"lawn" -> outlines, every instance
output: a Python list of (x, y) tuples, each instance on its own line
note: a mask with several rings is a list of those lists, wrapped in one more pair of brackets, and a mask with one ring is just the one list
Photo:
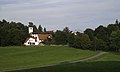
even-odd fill
[(100, 56), (100, 57), (93, 60), (91, 61), (120, 61), (120, 53), (110, 52), (105, 55)]
[(105, 55), (103, 55), (93, 60), (83, 62), (75, 63), (71, 64), (73, 63), (69, 64), (63, 64), (52, 66), (36, 68), (22, 70), (14, 71), (10, 71), (13, 72), (120, 72), (120, 53), (108, 53)]
[(87, 50), (83, 50), (71, 48), (67, 46), (52, 46), (38, 47), (34, 47), (18, 46), (14, 46), (12, 47), (0, 47), (0, 71), (7, 70), (21, 69), (26, 68), (32, 68), (45, 66), (53, 64), (63, 64), (68, 62), (71, 61), (82, 59), (92, 56), (96, 54), (96, 52), (91, 51)]

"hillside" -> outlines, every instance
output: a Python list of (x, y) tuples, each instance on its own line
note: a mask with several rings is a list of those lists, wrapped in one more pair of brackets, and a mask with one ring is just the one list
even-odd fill
[(56, 66), (41, 67), (35, 68), (22, 70), (14, 71), (10, 71), (13, 72), (119, 72), (120, 70), (119, 66), (120, 68), (120, 53), (115, 54), (117, 53), (106, 53), (108, 54), (99, 57), (95, 59), (89, 61), (74, 63), (66, 64), (54, 65)]
[(1, 71), (4, 70), (22, 69), (25, 68), (32, 68), (45, 66), (53, 64), (63, 63), (63, 64), (69, 61), (79, 60), (82, 59), (92, 56), (96, 54), (97, 53), (92, 51), (86, 50), (82, 50), (69, 47), (65, 46), (53, 46), (37, 47), (28, 47), (22, 46), (24, 47), (17, 46), (13, 46), (15, 47), (0, 47), (0, 69)]

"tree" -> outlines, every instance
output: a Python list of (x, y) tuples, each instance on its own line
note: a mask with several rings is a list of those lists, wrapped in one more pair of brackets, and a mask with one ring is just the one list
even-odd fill
[(119, 51), (120, 49), (120, 30), (116, 30), (118, 31), (114, 31), (111, 33), (110, 42), (111, 42), (110, 45), (111, 50)]
[(88, 49), (90, 44), (90, 39), (88, 35), (87, 34), (83, 34), (80, 38), (82, 49)]
[(68, 44), (70, 33), (70, 31), (68, 27), (65, 27), (63, 30), (63, 31), (66, 36), (66, 40)]
[(106, 42), (101, 39), (99, 39), (96, 37), (94, 37), (93, 41), (92, 41), (90, 46), (91, 48), (89, 49), (97, 51), (98, 50), (103, 50), (107, 51), (108, 49), (107, 44), (106, 46)]
[(99, 26), (100, 27), (96, 28), (94, 33), (95, 35), (98, 39), (102, 39), (104, 41), (108, 41), (109, 39), (109, 34), (107, 28), (102, 26), (103, 25)]
[(37, 25), (33, 25), (33, 32), (38, 32), (38, 30), (36, 26)]
[(76, 42), (75, 39), (75, 35), (74, 34), (70, 34), (68, 38), (68, 43), (70, 47), (74, 47), (74, 43)]
[(115, 31), (119, 29), (119, 26), (116, 24), (109, 24), (107, 27), (109, 35), (110, 36), (113, 30), (114, 31)]
[(67, 43), (67, 37), (65, 33), (61, 31), (57, 30), (55, 34), (55, 44), (60, 45), (61, 44), (62, 45), (66, 45)]
[(25, 27), (22, 23), (18, 22), (19, 23), (13, 22), (8, 22), (4, 20), (2, 21), (0, 21), (1, 25), (0, 30), (0, 46), (9, 46), (18, 45), (22, 45), (24, 42), (25, 38), (28, 34), (28, 30), (26, 29), (28, 29), (26, 25)]
[(81, 38), (79, 36), (75, 36), (75, 41), (74, 39), (73, 47), (77, 48), (82, 49), (82, 47)]
[(43, 29), (41, 25), (39, 25), (38, 30), (39, 34), (40, 33), (44, 32), (41, 30)]
[(70, 32), (69, 28), (67, 27), (66, 26), (63, 30), (63, 32), (65, 32), (67, 34), (71, 33)]
[(93, 38), (94, 40), (94, 30), (90, 29), (86, 29), (84, 32), (84, 34), (87, 34), (92, 42)]
[(45, 27), (44, 30), (45, 34), (47, 32)]
[(33, 27), (33, 23), (31, 22), (30, 21), (28, 26), (30, 27)]
[(115, 24), (119, 24), (118, 18), (117, 20), (116, 18)]

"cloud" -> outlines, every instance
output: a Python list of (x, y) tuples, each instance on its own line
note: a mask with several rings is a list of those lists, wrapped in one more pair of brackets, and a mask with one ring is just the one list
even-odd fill
[(89, 27), (90, 28), (94, 28), (101, 24), (105, 25), (106, 26), (109, 22), (113, 22), (116, 18), (119, 19), (120, 19), (120, 10), (119, 6), (120, 0), (85, 0), (0, 0), (0, 4), (1, 8), (0, 13), (0, 19), (2, 19), (4, 18), (8, 20), (20, 21), (26, 24), (29, 22), (27, 21), (32, 21), (37, 25), (41, 24), (43, 26), (48, 28), (49, 30), (54, 29), (62, 29), (66, 26), (73, 30), (79, 29), (77, 30), (83, 30)]

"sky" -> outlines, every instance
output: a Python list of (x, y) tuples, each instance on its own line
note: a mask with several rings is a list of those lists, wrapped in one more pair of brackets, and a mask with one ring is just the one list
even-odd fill
[(83, 31), (87, 28), (89, 28), (94, 29), (100, 25), (106, 26), (111, 23), (114, 23), (116, 19), (120, 20), (120, 0), (0, 0), (0, 20), (5, 19), (8, 21), (11, 21), (20, 22), (26, 25), (28, 25), (28, 22), (33, 22), (36, 26), (41, 25), (49, 30), (61, 30), (66, 27), (69, 27), (70, 30), (77, 31)]

